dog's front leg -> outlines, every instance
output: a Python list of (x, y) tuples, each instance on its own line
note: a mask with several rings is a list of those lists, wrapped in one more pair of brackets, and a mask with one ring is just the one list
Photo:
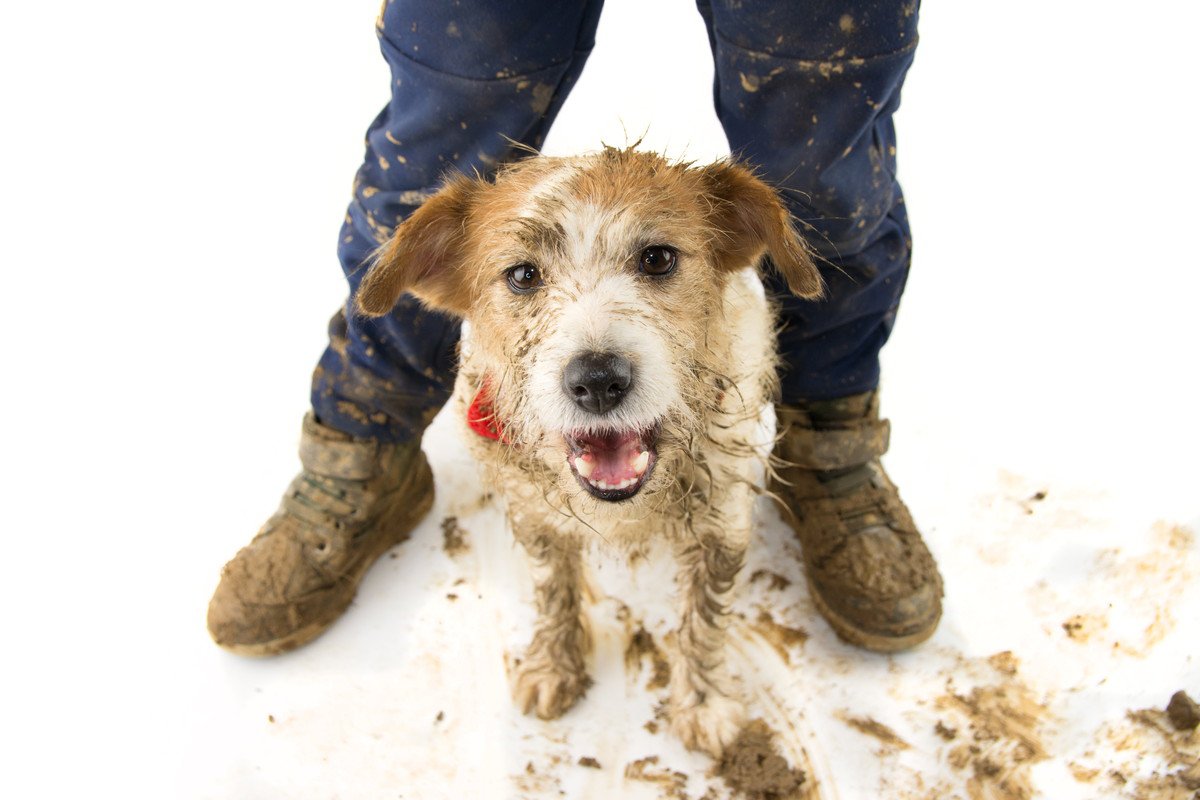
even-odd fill
[(544, 532), (516, 536), (529, 554), (534, 579), (538, 617), (533, 639), (516, 671), (514, 695), (516, 703), (524, 713), (535, 712), (541, 719), (554, 719), (566, 712), (585, 692), (590, 682), (586, 672), (585, 657), (590, 648), (590, 640), (582, 615), (580, 583), (581, 577), (581, 560), (579, 546), (573, 540)]
[(681, 624), (677, 635), (678, 653), (672, 668), (670, 687), (670, 721), (673, 730), (689, 749), (702, 750), (717, 758), (736, 738), (744, 722), (744, 707), (736, 698), (725, 665), (725, 646), (729, 596), (745, 557), (747, 537), (694, 531), (675, 548), (680, 565)]

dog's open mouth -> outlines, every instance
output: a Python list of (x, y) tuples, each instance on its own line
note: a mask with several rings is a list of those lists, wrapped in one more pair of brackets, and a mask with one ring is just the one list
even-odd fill
[(657, 427), (640, 431), (627, 431), (602, 434), (580, 434), (566, 435), (567, 459), (572, 471), (583, 488), (597, 498), (608, 501), (620, 501), (633, 497), (642, 487), (652, 473), (657, 460), (656, 444), (658, 436)]

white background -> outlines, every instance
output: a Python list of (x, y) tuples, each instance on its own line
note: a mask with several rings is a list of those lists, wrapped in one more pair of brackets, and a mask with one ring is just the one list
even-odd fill
[[(0, 227), (3, 346), (0, 530), (4, 531), (1, 790), (6, 796), (437, 797), (415, 765), (454, 763), (435, 751), (389, 765), (389, 755), (423, 740), (398, 709), (411, 696), (489, 685), (441, 664), (437, 681), (421, 682), (422, 643), (446, 643), (444, 618), (411, 635), (411, 607), (458, 576), (438, 545), (447, 496), (390, 570), (371, 573), (344, 632), (285, 659), (244, 663), (210, 645), (203, 613), (221, 566), (258, 528), (296, 468), (294, 449), (327, 319), (345, 293), (333, 250), (368, 123), (386, 99), (387, 77), (372, 29), (378, 2), (83, 3), (10, 5), (0, 26)], [(1141, 552), (1154, 522), (1200, 523), (1200, 423), (1196, 412), (1198, 276), (1195, 35), (1200, 13), (1192, 2), (929, 2), (922, 11), (922, 40), (898, 116), (899, 162), (916, 240), (913, 273), (885, 364), (885, 410), (896, 428), (888, 463), (946, 571), (948, 617), (931, 645), (977, 656), (1028, 644), (1032, 678), (1080, 664), (1111, 680), (1103, 713), (1160, 704), (1178, 687), (1200, 695), (1200, 597), (1190, 576), (1169, 600), (1177, 630), (1137, 663), (1044, 643), (1048, 624), (1021, 591), (1066, 580), (1103, 545)], [(545, 148), (563, 154), (646, 134), (646, 146), (703, 162), (726, 152), (710, 101), (711, 65), (700, 19), (686, 1), (609, 0), (594, 53)], [(815, 676), (833, 655), (851, 664), (838, 680), (847, 686), (889, 664), (925, 669), (923, 660), (879, 660), (838, 645), (814, 617), (805, 663)], [(860, 768), (845, 752), (871, 744), (861, 737), (827, 753), (826, 777), (851, 798), (888, 778), (887, 764)], [(465, 732), (450, 744), (488, 752), (463, 792), (506, 797), (509, 751)], [(448, 420), (435, 429), (438, 484), (477, 492)], [(1013, 522), (1008, 504), (1044, 488), (1056, 506), (1043, 525)], [(1059, 798), (1100, 792), (1070, 783), (1061, 766), (1039, 773)], [(299, 720), (290, 732), (264, 728), (267, 710)], [(1067, 720), (1056, 735), (1065, 749), (1085, 745)], [(980, 556), (980, 541), (1007, 554), (995, 564)], [(473, 524), (499, 526), (498, 517), (483, 511)], [(1195, 540), (1182, 558), (1196, 576)], [(763, 510), (765, 530), (780, 528), (774, 512)], [(378, 736), (360, 741), (363, 718)], [(810, 706), (810, 728), (826, 725)]]

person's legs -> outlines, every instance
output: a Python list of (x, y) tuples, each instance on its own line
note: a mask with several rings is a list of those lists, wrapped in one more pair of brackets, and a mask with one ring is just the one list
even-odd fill
[[(420, 448), (420, 434), (451, 394), (458, 324), (405, 296), (390, 315), (373, 320), (352, 313), (350, 302), (330, 322), (330, 344), (313, 375), (312, 413), (304, 421), (300, 452), (303, 469), (285, 494), (279, 510), (226, 567), (209, 607), (208, 628), (217, 644), (244, 655), (267, 655), (296, 648), (323, 632), (349, 604), (366, 569), (391, 546), (404, 539), (432, 504), (432, 476)], [(489, 173), (527, 147), (538, 147), (579, 74), (591, 48), (602, 0), (579, 0), (575, 4), (511, 3), (500, 6), (479, 0), (442, 4), (387, 0), (378, 24), (381, 49), (391, 69), (392, 99), (368, 130), (366, 156), (354, 183), (354, 196), (341, 232), (338, 253), (353, 298), (375, 249), (432, 193), (446, 171)]]
[(700, 8), (708, 19), (717, 71), (713, 97), (733, 154), (760, 169), (763, 178), (782, 191), (820, 261), (828, 295), (818, 302), (789, 297), (784, 286), (773, 284), (783, 302), (780, 348), (786, 362), (782, 377), (784, 402), (834, 398), (872, 390), (879, 380), (878, 353), (890, 333), (908, 269), (911, 243), (901, 190), (895, 176), (896, 153), (892, 115), (900, 102), (900, 89), (917, 44), (915, 0), (813, 0), (796, 3), (741, 4), (717, 0)]
[(877, 418), (878, 353), (889, 336), (909, 267), (911, 248), (908, 221), (895, 173), (896, 151), (892, 119), (917, 42), (917, 0), (816, 0), (755, 4), (718, 0), (700, 0), (716, 63), (715, 104), (735, 156), (759, 168), (763, 177), (781, 191), (818, 259), (828, 292), (817, 302), (795, 298), (768, 272), (768, 287), (780, 300), (782, 323), (780, 337), (782, 401), (778, 414), (783, 437), (776, 452), (786, 461), (777, 490), (786, 499), (804, 547), (810, 585), (819, 608), (843, 637), (875, 649), (894, 650), (930, 636), (940, 615), (941, 579), (910, 517), (877, 460), (887, 447), (887, 423)]
[[(353, 297), (373, 251), (389, 237), (393, 229), (431, 194), (447, 171), (491, 173), (501, 164), (521, 155), (521, 147), (538, 148), (579, 75), (592, 47), (602, 0), (555, 4), (470, 2), (447, 4), (394, 0), (386, 3), (377, 26), (382, 52), (391, 70), (392, 98), (368, 130), (365, 157), (354, 182), (353, 197), (340, 236), (338, 254)], [(340, 310), (330, 324), (330, 344), (314, 373), (312, 403), (317, 417), (325, 424), (355, 436), (396, 443), (417, 437), (451, 394), (459, 323), (439, 313), (422, 309), (415, 299), (406, 295), (390, 315), (374, 320)]]

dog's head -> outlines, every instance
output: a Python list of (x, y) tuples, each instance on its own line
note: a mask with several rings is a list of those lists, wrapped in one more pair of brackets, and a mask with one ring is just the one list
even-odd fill
[(535, 455), (539, 469), (566, 491), (584, 490), (602, 501), (622, 501), (671, 485), (675, 476), (654, 468), (667, 454), (691, 452), (723, 387), (722, 361), (713, 362), (721, 340), (724, 291), (733, 275), (768, 255), (794, 294), (815, 298), (822, 290), (821, 278), (778, 196), (747, 169), (729, 162), (696, 169), (642, 151), (607, 149), (598, 154), (572, 158), (535, 157), (505, 169), (494, 182), (455, 177), (399, 227), (362, 282), (356, 304), (364, 315), (386, 315), (406, 290), (428, 305), (470, 320), (472, 364), (479, 366), (509, 446)]

